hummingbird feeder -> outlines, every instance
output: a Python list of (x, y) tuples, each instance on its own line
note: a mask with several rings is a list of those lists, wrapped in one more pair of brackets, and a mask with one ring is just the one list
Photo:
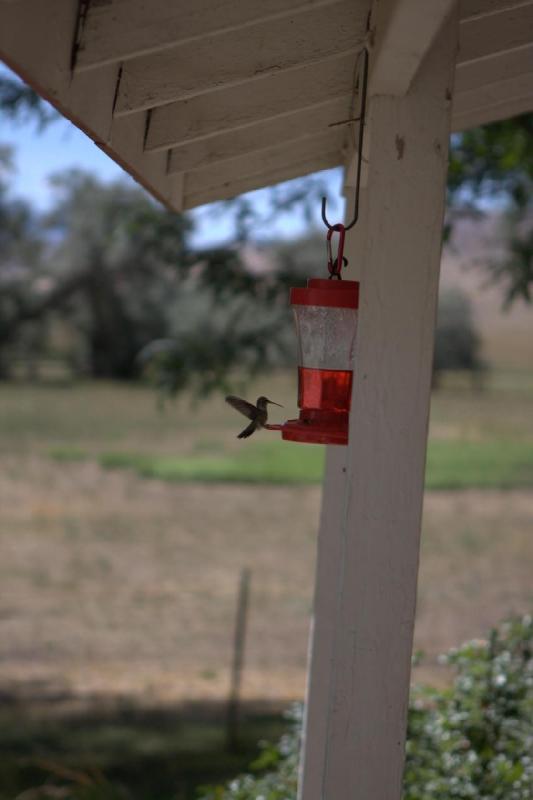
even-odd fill
[(298, 341), (299, 362), (298, 369), (298, 403), (300, 414), (298, 419), (287, 421), (282, 427), (282, 438), (290, 441), (326, 444), (348, 444), (348, 428), (353, 378), (352, 366), (357, 327), (358, 283), (353, 281), (332, 282), (326, 279), (310, 279), (306, 288), (292, 288), (291, 293), (291, 304), (294, 311)]
[[(327, 246), (329, 279), (309, 279), (306, 288), (291, 288), (290, 301), (294, 311), (298, 341), (298, 404), (300, 411), (298, 419), (289, 420), (282, 425), (265, 425), (267, 429), (280, 430), (284, 440), (309, 443), (346, 445), (348, 441), (349, 419), (353, 380), (353, 363), (357, 329), (359, 297), (359, 282), (342, 280), (341, 272), (347, 261), (343, 256), (345, 233), (355, 225), (358, 218), (359, 198), (368, 73), (368, 52), (365, 48), (362, 52), (363, 69), (360, 83), (360, 107), (354, 215), (349, 224), (330, 224), (326, 215), (326, 199), (322, 198), (322, 219), (327, 228)], [(336, 258), (332, 252), (332, 240), (334, 233), (339, 235)]]

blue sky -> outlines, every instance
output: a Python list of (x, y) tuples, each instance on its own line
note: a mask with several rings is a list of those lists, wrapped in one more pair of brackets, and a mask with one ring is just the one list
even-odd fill
[[(39, 210), (46, 210), (54, 199), (47, 178), (52, 174), (75, 167), (91, 171), (104, 181), (125, 177), (125, 173), (84, 134), (65, 119), (59, 119), (40, 131), (34, 121), (12, 121), (0, 118), (0, 144), (12, 146), (15, 170), (11, 182), (13, 193), (28, 200)], [(215, 214), (210, 206), (193, 212), (196, 222), (195, 244), (204, 245), (231, 241), (234, 233), (234, 226), (231, 213)], [(289, 237), (301, 235), (309, 229), (309, 224), (298, 209), (280, 216), (268, 229), (258, 231), (259, 238)], [(330, 170), (323, 174), (327, 177), (330, 197), (339, 197), (339, 202), (331, 209), (335, 219), (342, 219), (341, 178), (340, 170)], [(255, 207), (260, 211), (267, 209), (267, 195), (264, 189), (249, 194)], [(316, 208), (316, 225), (320, 224), (320, 208)], [(0, 65), (1, 73), (13, 75), (5, 66)]]

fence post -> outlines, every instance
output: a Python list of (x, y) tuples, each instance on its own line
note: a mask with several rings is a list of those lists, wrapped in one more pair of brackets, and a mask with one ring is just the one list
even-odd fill
[(242, 568), (240, 575), (234, 635), (230, 690), (227, 713), (227, 723), (226, 732), (228, 749), (234, 750), (238, 747), (239, 741), (240, 706), (240, 695), (244, 662), (245, 643), (250, 590), (251, 573), (249, 568)]

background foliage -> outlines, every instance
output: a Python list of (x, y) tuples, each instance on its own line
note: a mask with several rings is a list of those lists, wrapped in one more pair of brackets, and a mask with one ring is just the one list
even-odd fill
[(457, 370), (470, 372), (471, 376), (480, 376), (485, 366), (480, 354), (481, 340), (476, 330), (472, 312), (471, 304), (467, 296), (457, 288), (450, 288), (440, 292), (437, 325), (435, 336), (433, 371), (433, 380), (434, 388), (438, 387), (442, 374), (447, 370)]
[(508, 305), (520, 297), (530, 302), (533, 285), (533, 114), (529, 113), (510, 119), (504, 120), (453, 135), (451, 141), (448, 180), (448, 230), (454, 219), (463, 214), (482, 214), (491, 208), (499, 208), (503, 213), (501, 232), (505, 254), (487, 265), (490, 278), (502, 286), (505, 301)]
[[(198, 394), (225, 388), (232, 373), (247, 377), (294, 360), (294, 346), (287, 297), (288, 286), (301, 284), (307, 276), (325, 273), (323, 237), (317, 234), (302, 242), (269, 244), (269, 270), (255, 270), (246, 247), (255, 225), (298, 205), (309, 218), (325, 188), (320, 178), (312, 177), (273, 188), (261, 213), (248, 195), (230, 202), (238, 234), (234, 246), (200, 250), (191, 247), (192, 219), (165, 211), (128, 181), (103, 184), (87, 173), (76, 171), (53, 177), (55, 199), (49, 214), (38, 216), (28, 204), (13, 197), (9, 190), (9, 154), (4, 147), (0, 164), (0, 375), (8, 375), (13, 364), (21, 360), (32, 364), (41, 356), (60, 357), (77, 374), (124, 379), (137, 378), (147, 366), (158, 386), (175, 393), (192, 387)], [(505, 256), (487, 265), (492, 279), (501, 282), (507, 303), (521, 296), (529, 301), (532, 281), (533, 115), (529, 114), (452, 136), (451, 143), (447, 232), (458, 217), (496, 207), (503, 211), (502, 236), (505, 242)], [(434, 374), (457, 368), (480, 372), (479, 343), (466, 299), (456, 295), (442, 298)], [(25, 85), (7, 74), (0, 76), (0, 109), (14, 119), (33, 119), (38, 128), (51, 123), (58, 116)]]
[[(409, 709), (407, 755), (404, 777), (404, 800), (455, 800), (459, 798), (482, 800), (531, 800), (533, 794), (533, 618), (527, 617), (514, 619), (491, 632), (488, 641), (473, 641), (450, 653), (445, 660), (457, 673), (451, 689), (439, 690), (421, 688), (414, 691)], [(299, 744), (301, 720), (296, 714), (290, 732), (275, 747), (266, 747), (261, 758), (254, 766), (254, 771), (235, 779), (227, 785), (207, 790), (203, 800), (291, 800), (296, 797)]]

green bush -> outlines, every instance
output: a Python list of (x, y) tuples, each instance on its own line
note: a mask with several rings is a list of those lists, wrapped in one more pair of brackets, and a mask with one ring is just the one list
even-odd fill
[(481, 341), (475, 325), (470, 300), (459, 288), (451, 288), (443, 291), (439, 297), (438, 315), (435, 336), (433, 371), (433, 386), (438, 386), (442, 373), (447, 370), (457, 370), (469, 372), (473, 376), (479, 376), (485, 367), (480, 355)]
[[(444, 659), (455, 669), (456, 675), (452, 688), (444, 690), (417, 689), (413, 692), (409, 713), (403, 800), (456, 800), (460, 798), (475, 798), (479, 800), (531, 800), (533, 796), (533, 619), (529, 616), (510, 621), (491, 633), (488, 641), (473, 641), (452, 652)], [(238, 777), (227, 786), (210, 789), (202, 800), (293, 800), (296, 796), (300, 719), (298, 715), (293, 722), (292, 729), (276, 747), (265, 747), (262, 759), (254, 765), (254, 773)]]

